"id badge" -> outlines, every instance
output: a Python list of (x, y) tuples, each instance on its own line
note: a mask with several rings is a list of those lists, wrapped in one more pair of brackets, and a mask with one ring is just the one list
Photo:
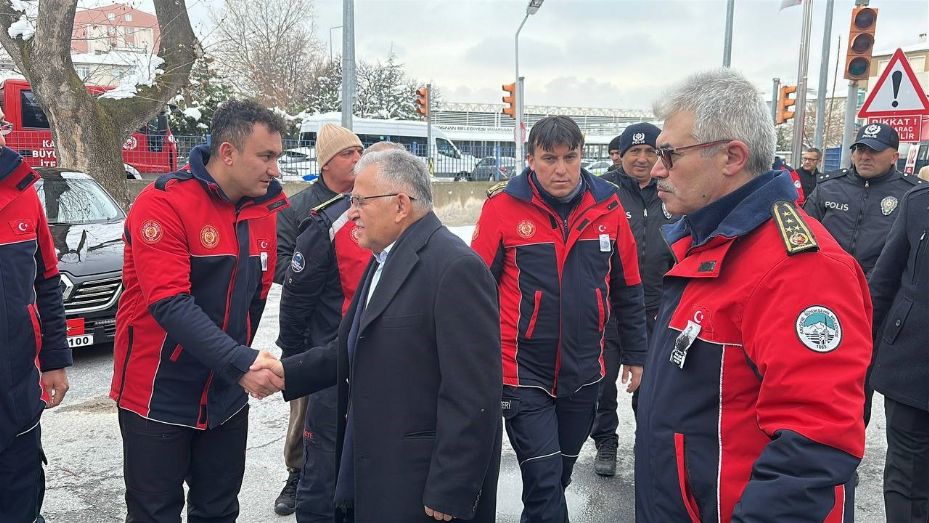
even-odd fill
[(600, 252), (611, 252), (611, 245), (610, 238), (608, 234), (599, 234), (599, 246)]
[(268, 253), (266, 252), (260, 252), (260, 258), (261, 270), (265, 273), (268, 269)]
[(683, 369), (689, 348), (697, 338), (702, 327), (701, 325), (690, 320), (687, 325), (681, 332), (675, 341), (673, 350), (671, 351), (670, 362), (682, 369)]

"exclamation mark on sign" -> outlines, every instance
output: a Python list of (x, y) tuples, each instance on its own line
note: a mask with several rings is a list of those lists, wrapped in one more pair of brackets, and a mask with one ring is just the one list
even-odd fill
[(894, 71), (891, 76), (893, 87), (893, 92), (894, 100), (891, 105), (895, 108), (898, 107), (899, 103), (897, 100), (902, 79), (902, 71)]

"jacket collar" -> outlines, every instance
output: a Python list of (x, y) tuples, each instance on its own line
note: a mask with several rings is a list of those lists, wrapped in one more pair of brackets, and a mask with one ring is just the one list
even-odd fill
[(40, 177), (31, 167), (24, 163), (22, 158), (18, 153), (7, 147), (3, 147), (0, 151), (0, 209), (2, 209), (24, 191), (33, 185)]
[[(591, 193), (597, 203), (604, 201), (616, 193), (615, 188), (612, 184), (598, 177), (593, 175), (583, 168), (581, 171), (581, 177), (586, 186), (586, 191)], [(518, 175), (510, 179), (504, 191), (515, 198), (527, 202), (531, 202), (534, 194), (529, 177), (531, 169), (527, 167)]]
[(662, 232), (670, 246), (688, 235), (694, 239), (692, 247), (698, 247), (708, 243), (716, 237), (736, 238), (747, 234), (771, 218), (771, 210), (774, 203), (781, 200), (792, 201), (796, 200), (796, 191), (790, 174), (782, 171), (769, 171), (757, 176), (735, 191), (675, 223), (662, 226)]
[(848, 169), (847, 176), (856, 183), (863, 186), (866, 182), (869, 185), (878, 184), (894, 180), (900, 178), (904, 175), (893, 166), (884, 173), (878, 176), (870, 178), (863, 178), (857, 171), (857, 167), (853, 166)]
[[(206, 190), (212, 196), (232, 204), (231, 201), (205, 167), (210, 158), (208, 145), (198, 145), (190, 151), (187, 169), (191, 174)], [(236, 208), (241, 208), (251, 203), (258, 205), (267, 204), (283, 196), (283, 191), (280, 182), (276, 179), (272, 179), (266, 194), (258, 198), (244, 197), (236, 204)]]

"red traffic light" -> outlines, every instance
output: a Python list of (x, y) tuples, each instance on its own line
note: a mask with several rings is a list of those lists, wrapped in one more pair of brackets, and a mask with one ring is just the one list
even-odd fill
[(502, 85), (502, 89), (509, 94), (502, 97), (502, 101), (509, 106), (502, 108), (502, 113), (507, 115), (515, 119), (516, 115), (516, 83)]
[(417, 96), (415, 101), (417, 113), (424, 117), (429, 117), (429, 89), (425, 86), (416, 89), (416, 94)]
[(851, 80), (866, 80), (870, 74), (871, 63), (878, 10), (874, 8), (860, 6), (853, 9), (848, 40), (847, 54), (844, 78)]
[(779, 96), (777, 101), (776, 122), (777, 124), (781, 124), (790, 119), (794, 118), (795, 114), (792, 108), (796, 103), (796, 99), (789, 97), (797, 91), (797, 85), (785, 85), (780, 87), (779, 92)]

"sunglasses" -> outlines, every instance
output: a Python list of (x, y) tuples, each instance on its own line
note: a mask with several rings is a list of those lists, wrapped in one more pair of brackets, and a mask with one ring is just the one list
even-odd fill
[(5, 121), (0, 121), (0, 136), (5, 136), (11, 133), (14, 129), (13, 124), (9, 122), (4, 120)]
[(660, 147), (655, 149), (655, 152), (661, 161), (666, 170), (669, 170), (673, 168), (673, 155), (682, 155), (684, 151), (701, 149), (716, 146), (733, 141), (730, 139), (725, 139), (723, 140), (718, 140), (702, 143), (681, 147)]

